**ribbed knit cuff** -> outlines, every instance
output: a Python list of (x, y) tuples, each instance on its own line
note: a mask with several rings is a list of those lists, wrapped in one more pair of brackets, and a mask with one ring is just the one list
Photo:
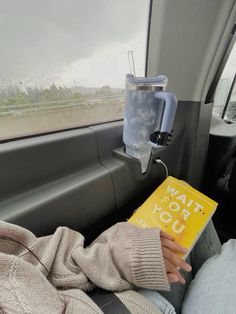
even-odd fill
[(132, 230), (133, 237), (132, 238), (131, 263), (131, 274), (134, 282), (136, 286), (142, 287), (150, 289), (161, 290), (170, 290), (170, 288), (166, 272), (162, 251), (160, 237), (160, 229), (149, 228), (141, 229), (138, 230)]

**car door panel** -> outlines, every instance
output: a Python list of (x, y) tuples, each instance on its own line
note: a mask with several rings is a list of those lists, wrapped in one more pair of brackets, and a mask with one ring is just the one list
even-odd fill
[(75, 130), (20, 140), (0, 144), (0, 151), (1, 176), (0, 180), (1, 192), (0, 213), (1, 219), (20, 224), (25, 227), (29, 228), (37, 234), (51, 232), (57, 225), (67, 225), (73, 227), (84, 227), (95, 220), (98, 215), (105, 215), (114, 205), (113, 189), (110, 174), (99, 162), (96, 144), (94, 136), (92, 132), (88, 127), (83, 129)]
[(129, 217), (134, 209), (163, 181), (166, 175), (164, 166), (154, 162), (157, 157), (166, 163), (170, 174), (183, 179), (197, 186), (201, 180), (202, 163), (195, 164), (195, 160), (206, 151), (200, 143), (208, 144), (208, 123), (199, 132), (200, 121), (210, 121), (210, 107), (196, 102), (179, 101), (177, 112), (173, 128), (173, 136), (170, 145), (159, 149), (153, 152), (147, 172), (142, 175), (139, 161), (126, 155), (122, 139), (123, 121), (112, 122), (93, 126), (33, 137), (2, 143), (0, 147), (0, 157), (1, 173), (0, 184), (1, 188), (0, 211), (0, 218), (8, 221), (19, 224), (32, 230), (37, 234), (47, 234), (53, 231), (58, 225), (66, 225), (72, 228), (82, 231), (111, 215), (106, 224), (106, 228), (112, 222)]

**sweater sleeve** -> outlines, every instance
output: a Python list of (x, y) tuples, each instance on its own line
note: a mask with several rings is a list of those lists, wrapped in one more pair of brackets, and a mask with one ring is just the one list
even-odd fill
[(155, 228), (143, 229), (131, 224), (125, 222), (116, 224), (102, 233), (89, 247), (84, 248), (84, 238), (80, 233), (65, 227), (59, 227), (52, 236), (37, 238), (29, 231), (18, 226), (9, 224), (4, 222), (0, 222), (0, 226), (1, 234), (14, 239), (23, 244), (23, 246), (8, 240), (0, 240), (0, 251), (4, 253), (17, 255), (20, 258), (36, 266), (41, 272), (45, 274), (54, 286), (60, 288), (79, 288), (85, 291), (91, 289), (91, 283), (106, 290), (119, 291), (132, 288), (134, 286), (160, 290), (169, 290), (169, 286), (163, 258), (160, 237), (160, 230)]

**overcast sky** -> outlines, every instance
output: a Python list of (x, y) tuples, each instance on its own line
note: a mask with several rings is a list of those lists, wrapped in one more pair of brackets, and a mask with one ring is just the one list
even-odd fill
[[(144, 76), (148, 16), (149, 0), (12, 0), (0, 0), (0, 88), (9, 85), (31, 86), (46, 87), (53, 83), (64, 86), (92, 86), (100, 87), (107, 84), (113, 87), (124, 87), (125, 75), (129, 70), (127, 53), (131, 48), (134, 52), (136, 75)], [(231, 55), (230, 66), (226, 68), (223, 74), (225, 78), (232, 76), (235, 72), (236, 66), (236, 45)]]
[(90, 86), (100, 86), (108, 84), (114, 87), (123, 87), (125, 75), (129, 70), (127, 51), (133, 48), (137, 73), (142, 76), (144, 70), (149, 0), (27, 0), (0, 0), (0, 38), (1, 42), (0, 63), (0, 86), (19, 84), (23, 86), (33, 85), (45, 87), (52, 83), (69, 86), (75, 85)]
[(236, 43), (234, 43), (234, 46), (232, 50), (226, 65), (224, 70), (222, 74), (222, 78), (230, 78), (232, 81), (236, 71)]

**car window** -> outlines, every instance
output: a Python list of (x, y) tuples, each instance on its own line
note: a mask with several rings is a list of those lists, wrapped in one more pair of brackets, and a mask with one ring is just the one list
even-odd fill
[(225, 119), (232, 122), (236, 122), (236, 89), (235, 78), (234, 80), (234, 86), (233, 84), (232, 89), (228, 103), (227, 109), (225, 113)]
[(225, 119), (232, 119), (236, 114), (235, 97), (236, 99), (236, 90), (234, 86), (235, 81), (236, 65), (236, 44), (234, 44), (233, 48), (230, 54), (217, 86), (217, 88), (214, 97), (214, 104), (213, 113)]
[(124, 90), (125, 74), (129, 71), (128, 54), (129, 49), (133, 51), (137, 75), (144, 75), (149, 9), (149, 0), (122, 0), (118, 1), (102, 0), (97, 1), (71, 0), (44, 0), (40, 1), (34, 0), (0, 0), (0, 31), (1, 47), (0, 70), (0, 140), (25, 135), (92, 124), (96, 123), (121, 119), (123, 115)]

